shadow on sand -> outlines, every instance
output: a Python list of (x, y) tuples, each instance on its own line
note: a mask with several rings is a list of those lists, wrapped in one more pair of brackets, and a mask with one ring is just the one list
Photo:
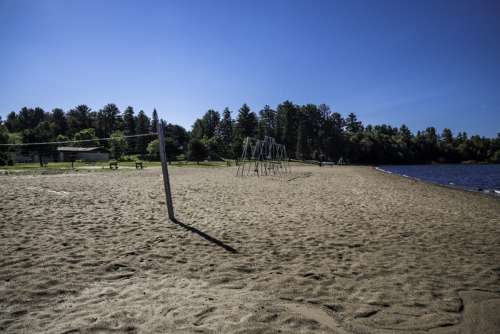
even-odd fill
[(217, 239), (193, 227), (188, 225), (181, 222), (175, 218), (174, 217), (171, 221), (176, 224), (192, 232), (193, 233), (197, 234), (208, 241), (218, 246), (223, 248), (227, 251), (233, 253), (237, 253), (237, 250)]

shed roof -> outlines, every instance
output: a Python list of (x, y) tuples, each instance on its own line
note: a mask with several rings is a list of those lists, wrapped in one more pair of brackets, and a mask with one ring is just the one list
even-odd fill
[(57, 147), (57, 151), (64, 152), (91, 152), (100, 151), (104, 151), (106, 150), (102, 147), (77, 147), (63, 146), (59, 146), (61, 147)]

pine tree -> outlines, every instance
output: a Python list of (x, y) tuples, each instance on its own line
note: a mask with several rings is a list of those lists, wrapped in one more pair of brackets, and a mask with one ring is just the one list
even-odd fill
[[(149, 132), (150, 126), (150, 121), (148, 117), (142, 109), (138, 114), (136, 120), (136, 134), (145, 134)], [(150, 141), (147, 137), (135, 137), (136, 144), (135, 148), (136, 152), (144, 156), (147, 152), (147, 147)]]
[(193, 138), (200, 139), (200, 140), (204, 137), (205, 133), (205, 128), (201, 119), (196, 119), (196, 120), (193, 125), (192, 128), (191, 134)]
[(291, 101), (286, 101), (279, 105), (278, 106), (277, 111), (280, 118), (281, 134), (281, 138), (277, 139), (287, 147), (292, 148), (296, 145), (297, 139), (298, 117), (298, 106), (294, 105)]
[(111, 133), (118, 128), (118, 119), (120, 116), (120, 112), (118, 108), (115, 104), (107, 104), (104, 108), (99, 111), (97, 115), (97, 127), (96, 132), (98, 136), (106, 138), (110, 137)]
[(5, 125), (9, 132), (13, 133), (21, 130), (18, 116), (16, 112), (13, 111), (8, 114), (7, 119), (5, 122)]
[(221, 141), (224, 145), (228, 147), (231, 145), (233, 134), (233, 121), (231, 117), (231, 113), (229, 109), (225, 108), (223, 112), (223, 117), (218, 126), (216, 130), (216, 135), (217, 139)]
[(85, 129), (89, 128), (93, 126), (91, 112), (93, 111), (86, 105), (79, 105), (72, 109), (67, 113), (68, 131), (69, 135), (73, 135), (79, 131)]
[(136, 130), (136, 126), (135, 122), (134, 111), (133, 107), (129, 106), (125, 109), (125, 110), (123, 114), (124, 128), (124, 134), (127, 135), (134, 135)]
[(202, 119), (202, 123), (204, 128), (204, 136), (208, 139), (214, 137), (217, 126), (218, 127), (220, 120), (220, 115), (217, 111), (210, 109), (205, 114)]
[(158, 124), (159, 120), (158, 115), (156, 109), (154, 109), (152, 115), (151, 128), (151, 132), (153, 133), (157, 133), (158, 131)]
[(258, 122), (256, 113), (250, 111), (250, 109), (247, 104), (243, 104), (239, 111), (236, 126), (239, 133), (238, 133), (242, 138), (249, 137), (253, 137), (256, 135)]
[(363, 128), (362, 122), (357, 120), (357, 116), (353, 113), (350, 113), (346, 119), (345, 122), (346, 129), (348, 133), (352, 134), (360, 132), (364, 129)]
[(276, 137), (276, 111), (272, 110), (269, 105), (265, 105), (263, 109), (259, 111), (259, 125), (258, 129), (259, 133), (259, 138), (263, 139), (262, 138), (266, 136), (272, 137)]
[(51, 119), (54, 124), (54, 130), (56, 135), (65, 135), (67, 131), (68, 127), (67, 119), (65, 114), (63, 110), (59, 108), (54, 108), (52, 111)]
[[(128, 136), (131, 135), (135, 135), (136, 127), (133, 107), (129, 106), (128, 106), (123, 113), (124, 133), (124, 135)], [(132, 153), (135, 149), (135, 144), (136, 142), (134, 137), (130, 137), (132, 138), (126, 138), (127, 142), (127, 153)]]

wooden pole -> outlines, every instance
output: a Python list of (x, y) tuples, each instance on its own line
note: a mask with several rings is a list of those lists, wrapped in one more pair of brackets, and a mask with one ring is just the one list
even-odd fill
[(168, 212), (168, 216), (170, 220), (175, 220), (171, 191), (168, 170), (168, 164), (165, 147), (165, 125), (164, 121), (160, 121), (157, 125), (159, 141), (159, 145), (161, 162), (163, 177)]

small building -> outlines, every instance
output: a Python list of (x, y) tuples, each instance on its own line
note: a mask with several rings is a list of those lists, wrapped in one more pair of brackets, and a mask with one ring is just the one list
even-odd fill
[(59, 155), (59, 161), (75, 161), (79, 160), (92, 162), (95, 161), (105, 161), (109, 160), (109, 151), (102, 147), (78, 147), (62, 146), (57, 148)]

